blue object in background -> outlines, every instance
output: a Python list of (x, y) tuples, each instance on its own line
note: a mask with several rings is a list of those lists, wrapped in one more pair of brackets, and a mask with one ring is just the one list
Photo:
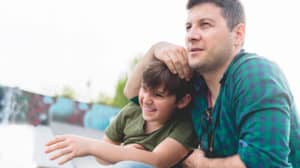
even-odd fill
[(88, 110), (88, 108), (89, 108), (87, 104), (85, 103), (80, 102), (78, 106), (79, 109), (82, 110)]
[(120, 109), (111, 107), (109, 106), (94, 104), (93, 103), (92, 109), (85, 114), (84, 119), (84, 127), (89, 128), (95, 129), (99, 130), (104, 131), (109, 124), (112, 117), (113, 117), (118, 113)]
[(51, 106), (49, 110), (50, 115), (51, 115), (53, 120), (64, 120), (64, 119), (72, 114), (75, 108), (75, 105), (74, 101), (71, 100), (63, 97), (58, 97), (56, 103)]
[(53, 98), (48, 96), (44, 96), (43, 98), (43, 102), (46, 104), (53, 104), (54, 102)]

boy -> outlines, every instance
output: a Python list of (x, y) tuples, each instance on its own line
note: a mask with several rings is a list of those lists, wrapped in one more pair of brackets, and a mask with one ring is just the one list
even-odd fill
[(138, 99), (139, 105), (132, 102), (125, 106), (107, 129), (102, 142), (96, 140), (70, 135), (66, 135), (58, 136), (47, 144), (46, 154), (59, 149), (61, 151), (49, 158), (53, 160), (63, 156), (65, 157), (60, 161), (60, 165), (75, 157), (89, 155), (95, 156), (100, 163), (114, 163), (126, 160), (131, 160), (145, 163), (158, 168), (163, 168), (172, 167), (190, 153), (189, 151), (196, 146), (194, 130), (188, 114), (185, 110), (191, 100), (191, 84), (171, 73), (165, 64), (159, 61), (155, 60), (144, 70)]

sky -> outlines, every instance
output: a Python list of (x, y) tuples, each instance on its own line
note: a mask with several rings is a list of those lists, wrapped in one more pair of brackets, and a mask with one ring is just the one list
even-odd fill
[[(167, 41), (184, 46), (186, 12), (185, 8), (186, 0), (131, 0), (127, 1), (119, 0), (114, 1), (94, 0), (54, 0), (50, 1), (42, 0), (0, 0), (0, 85), (15, 87), (50, 96), (61, 92), (64, 86), (69, 86), (75, 90), (77, 99), (81, 101), (88, 101), (97, 97), (100, 93), (110, 95), (114, 94), (115, 86), (118, 79), (127, 74), (130, 64), (134, 57), (141, 56), (157, 41)], [(298, 105), (300, 101), (300, 84), (297, 48), (300, 37), (300, 25), (297, 17), (300, 13), (298, 0), (275, 1), (271, 0), (243, 0), (247, 19), (246, 43), (244, 48), (248, 51), (257, 53), (277, 63), (285, 73)], [(91, 87), (86, 87), (89, 82)]]

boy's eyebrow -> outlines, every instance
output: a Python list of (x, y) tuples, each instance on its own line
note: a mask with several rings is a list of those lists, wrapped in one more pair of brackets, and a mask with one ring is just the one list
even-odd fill
[(164, 87), (163, 89), (159, 88), (161, 89), (155, 89), (155, 92), (157, 92), (161, 94), (169, 94), (169, 91)]

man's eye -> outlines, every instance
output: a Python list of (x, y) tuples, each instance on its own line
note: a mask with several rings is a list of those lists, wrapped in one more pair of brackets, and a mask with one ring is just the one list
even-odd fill
[(186, 25), (186, 31), (190, 30), (191, 29), (191, 25)]
[(207, 28), (211, 27), (211, 24), (207, 22), (204, 22), (199, 25), (203, 28)]

